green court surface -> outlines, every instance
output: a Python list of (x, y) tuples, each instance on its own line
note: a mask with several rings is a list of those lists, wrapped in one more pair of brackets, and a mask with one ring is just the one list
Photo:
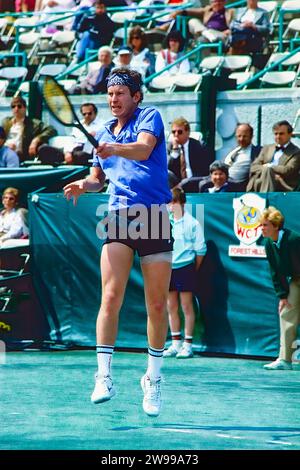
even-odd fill
[(177, 449), (196, 450), (258, 449), (271, 450), (300, 450), (300, 370), (290, 371), (267, 371), (262, 369), (263, 361), (197, 356), (190, 360), (166, 359), (164, 363), (163, 406), (161, 415), (156, 418), (147, 417), (142, 410), (142, 394), (139, 382), (145, 370), (147, 356), (143, 353), (116, 352), (113, 361), (113, 374), (117, 395), (109, 402), (95, 405), (90, 402), (90, 394), (93, 388), (96, 359), (94, 351), (72, 351), (68, 352), (13, 352), (7, 354), (5, 365), (0, 366), (1, 400), (2, 425), (0, 429), (0, 449), (33, 449), (46, 450), (50, 449), (149, 450), (173, 450)]

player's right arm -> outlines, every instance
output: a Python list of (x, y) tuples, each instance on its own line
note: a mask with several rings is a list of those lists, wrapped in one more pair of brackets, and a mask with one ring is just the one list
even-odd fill
[(99, 192), (103, 188), (105, 180), (105, 174), (100, 167), (92, 167), (90, 175), (89, 175), (84, 179), (79, 180), (72, 182), (68, 184), (63, 188), (65, 197), (69, 200), (73, 198), (74, 205), (76, 205), (77, 201), (81, 194), (88, 192)]

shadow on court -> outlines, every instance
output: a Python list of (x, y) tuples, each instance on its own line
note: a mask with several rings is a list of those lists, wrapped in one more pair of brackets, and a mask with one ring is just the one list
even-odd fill
[(113, 373), (117, 394), (110, 402), (94, 405), (90, 401), (96, 362), (95, 353), (91, 351), (66, 352), (24, 352), (7, 354), (5, 365), (0, 366), (1, 404), (3, 423), (0, 429), (0, 449), (88, 449), (111, 450), (122, 449), (167, 450), (184, 449), (189, 450), (262, 449), (271, 450), (276, 449), (293, 450), (300, 449), (300, 371), (265, 371), (260, 361), (224, 358), (212, 358), (197, 356), (191, 360), (166, 359), (164, 363), (163, 406), (161, 415), (157, 418), (146, 417), (142, 409), (142, 394), (139, 383), (146, 366), (147, 354), (116, 352), (113, 361)]

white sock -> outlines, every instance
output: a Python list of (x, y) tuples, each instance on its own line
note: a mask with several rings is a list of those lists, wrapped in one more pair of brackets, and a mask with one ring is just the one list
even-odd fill
[(112, 355), (114, 350), (114, 346), (112, 345), (96, 345), (97, 356), (98, 370), (98, 374), (104, 377), (110, 375), (111, 375), (111, 367)]
[(146, 373), (150, 378), (150, 380), (157, 380), (161, 375), (161, 370), (163, 359), (163, 354), (164, 348), (160, 349), (156, 349), (149, 346), (148, 349), (148, 366), (147, 373)]
[[(181, 332), (172, 332), (171, 330), (172, 344), (172, 345), (178, 352), (181, 347), (182, 343), (181, 336)], [(177, 339), (174, 339), (175, 338)]]
[[(184, 342), (183, 343), (183, 347), (188, 350), (192, 350), (192, 341), (193, 337), (191, 336), (185, 336)], [(188, 340), (190, 341), (185, 341)]]
[(178, 352), (182, 344), (181, 340), (172, 340), (172, 345), (174, 348), (174, 350), (175, 348)]

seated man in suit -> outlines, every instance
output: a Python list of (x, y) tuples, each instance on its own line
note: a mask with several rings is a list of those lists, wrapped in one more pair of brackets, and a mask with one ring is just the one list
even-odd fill
[(263, 147), (258, 157), (255, 159), (250, 168), (250, 179), (247, 187), (247, 191), (265, 192), (276, 191), (292, 191), (299, 185), (300, 157), (300, 149), (290, 141), (292, 135), (293, 129), (289, 122), (284, 120), (274, 124), (273, 128), (275, 144), (267, 145)]
[(228, 192), (233, 191), (231, 184), (228, 180), (228, 167), (223, 161), (216, 160), (210, 165), (209, 169), (210, 177), (210, 181), (204, 180), (199, 183), (199, 192), (217, 193), (222, 192)]
[(260, 145), (255, 147), (252, 143), (253, 133), (253, 129), (251, 125), (247, 123), (241, 123), (237, 125), (235, 135), (238, 146), (228, 153), (223, 162), (229, 166), (229, 179), (235, 191), (245, 191), (249, 178), (250, 167), (252, 162), (258, 155), (261, 149)]
[(69, 92), (69, 94), (91, 94), (106, 93), (107, 89), (107, 84), (106, 79), (114, 65), (112, 61), (112, 57), (113, 51), (109, 46), (101, 46), (98, 52), (98, 58), (99, 66), (93, 70), (88, 73), (86, 77), (74, 85)]
[(231, 33), (230, 43), (231, 45), (230, 54), (240, 54), (262, 52), (265, 40), (271, 32), (271, 23), (270, 23), (267, 11), (258, 7), (258, 0), (247, 0), (247, 6), (242, 8), (238, 8), (235, 18), (230, 25)]
[(169, 184), (171, 188), (179, 186), (187, 192), (198, 192), (198, 187), (200, 178), (208, 174), (209, 167), (212, 157), (207, 147), (203, 145), (197, 140), (190, 137), (190, 124), (185, 118), (181, 117), (174, 120), (171, 125), (171, 139), (168, 145), (168, 158)]

